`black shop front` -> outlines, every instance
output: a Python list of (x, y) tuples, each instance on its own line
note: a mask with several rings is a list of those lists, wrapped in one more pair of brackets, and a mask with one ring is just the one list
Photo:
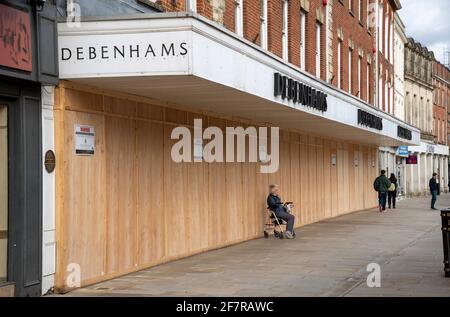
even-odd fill
[(24, 0), (0, 1), (0, 296), (41, 296), (42, 268), (42, 127), (41, 95), (42, 87), (57, 84), (58, 78), (56, 27), (56, 9), (54, 1)]

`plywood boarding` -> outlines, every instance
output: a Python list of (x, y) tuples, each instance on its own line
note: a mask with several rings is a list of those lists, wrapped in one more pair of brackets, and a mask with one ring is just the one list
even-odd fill
[[(284, 130), (280, 134), (280, 169), (274, 174), (260, 174), (258, 163), (175, 163), (170, 159), (171, 148), (175, 141), (170, 138), (172, 129), (179, 125), (188, 126), (192, 130), (193, 118), (203, 118), (203, 126), (246, 126), (250, 123), (228, 118), (192, 113), (110, 93), (95, 93), (62, 86), (57, 89), (55, 97), (56, 149), (60, 164), (57, 170), (57, 288), (67, 289), (67, 266), (72, 263), (80, 264), (82, 285), (88, 284), (192, 254), (261, 236), (264, 221), (268, 183), (277, 183), (281, 186), (282, 198), (296, 202), (294, 213), (298, 226), (376, 205), (376, 197), (371, 184), (377, 173), (376, 149)], [(96, 133), (96, 151), (94, 157), (76, 156), (74, 152), (73, 128), (75, 124), (94, 125)], [(337, 154), (337, 166), (331, 166), (331, 154)], [(355, 167), (356, 156), (359, 163)]]

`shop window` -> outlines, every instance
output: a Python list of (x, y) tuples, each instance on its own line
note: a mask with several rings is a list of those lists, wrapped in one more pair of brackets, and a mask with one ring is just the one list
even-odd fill
[(6, 281), (7, 277), (7, 256), (8, 234), (8, 145), (7, 112), (7, 107), (4, 105), (0, 105), (0, 284)]

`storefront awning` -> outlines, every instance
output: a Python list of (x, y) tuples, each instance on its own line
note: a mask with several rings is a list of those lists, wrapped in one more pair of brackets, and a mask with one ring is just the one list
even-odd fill
[(148, 97), (191, 109), (244, 118), (327, 137), (360, 143), (384, 146), (413, 145), (421, 144), (419, 130), (314, 77), (221, 27), (195, 14), (165, 13), (113, 18), (91, 18), (74, 27), (66, 22), (59, 24), (59, 54), (61, 78), (100, 88)]

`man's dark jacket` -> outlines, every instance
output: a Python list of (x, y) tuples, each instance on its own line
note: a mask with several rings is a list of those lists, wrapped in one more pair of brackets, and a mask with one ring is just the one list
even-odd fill
[(437, 191), (438, 191), (438, 185), (435, 178), (431, 178), (429, 182), (429, 184), (430, 192)]
[(376, 178), (373, 185), (375, 190), (382, 193), (386, 193), (391, 185), (391, 183), (388, 178), (384, 175), (380, 175), (380, 176)]
[(285, 211), (283, 203), (281, 201), (280, 197), (272, 194), (269, 194), (268, 198), (267, 199), (268, 208), (276, 213), (280, 211)]

